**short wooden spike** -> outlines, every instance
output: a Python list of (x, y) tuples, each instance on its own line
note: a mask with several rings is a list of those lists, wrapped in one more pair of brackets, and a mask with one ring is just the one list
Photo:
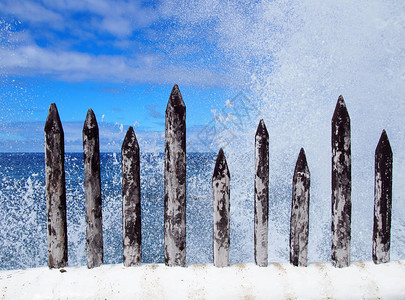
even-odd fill
[(230, 226), (230, 176), (229, 171), (224, 153), (221, 147), (218, 154), (212, 179), (213, 197), (213, 219), (214, 223), (213, 228), (213, 254), (214, 266), (221, 267), (229, 266)]
[(349, 266), (350, 262), (351, 225), (351, 148), (350, 125), (350, 119), (343, 97), (339, 96), (333, 116), (332, 121), (332, 227), (332, 262), (335, 267), (344, 267)]
[(47, 214), (47, 218), (48, 262), (49, 268), (58, 268), (65, 267), (68, 262), (67, 222), (66, 215), (66, 194), (65, 179), (64, 156), (64, 133), (56, 105), (53, 102), (50, 106), (48, 116), (45, 125), (45, 168), (46, 190)]
[(290, 220), (290, 263), (296, 266), (307, 266), (308, 241), (309, 227), (309, 213), (310, 191), (310, 174), (306, 158), (304, 149), (301, 148), (296, 164), (293, 177), (292, 194), (291, 219)]
[(122, 193), (123, 201), (122, 205), (123, 225), (123, 260), (124, 266), (131, 266), (139, 264), (141, 261), (142, 254), (141, 233), (141, 197), (140, 174), (140, 158), (139, 147), (133, 127), (129, 127), (122, 145), (121, 155), (122, 161)]
[(269, 136), (263, 118), (259, 123), (255, 137), (255, 181), (254, 220), (254, 249), (255, 263), (259, 266), (268, 266), (268, 212), (269, 190)]
[(100, 164), (99, 135), (99, 131), (97, 121), (94, 112), (89, 108), (83, 128), (83, 149), (85, 180), (85, 193), (86, 203), (85, 207), (86, 215), (86, 241), (87, 263), (87, 268), (93, 268), (99, 266), (103, 263), (103, 242), (102, 219), (102, 208), (101, 187)]
[(374, 218), (373, 241), (373, 250), (372, 254), (374, 263), (386, 263), (390, 261), (391, 213), (392, 207), (392, 179), (393, 155), (389, 140), (385, 130), (383, 130), (378, 144), (375, 151), (375, 184), (374, 207)]

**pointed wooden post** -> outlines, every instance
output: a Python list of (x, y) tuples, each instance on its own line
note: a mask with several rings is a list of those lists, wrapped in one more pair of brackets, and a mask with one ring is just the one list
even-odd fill
[(268, 212), (269, 190), (269, 136), (263, 118), (259, 123), (255, 137), (255, 186), (254, 193), (255, 191), (254, 216), (254, 249), (255, 263), (259, 266), (268, 266)]
[(309, 212), (310, 190), (310, 174), (304, 149), (301, 148), (296, 164), (293, 177), (292, 194), (291, 219), (290, 220), (290, 263), (296, 266), (307, 266), (308, 241), (309, 225)]
[(230, 175), (225, 156), (222, 147), (218, 154), (212, 179), (213, 197), (213, 254), (214, 266), (221, 267), (229, 266), (230, 227)]
[(44, 130), (45, 134), (45, 165), (47, 213), (48, 264), (49, 268), (58, 268), (65, 267), (68, 262), (67, 228), (66, 211), (66, 198), (65, 179), (64, 156), (64, 133), (57, 109), (56, 104), (52, 103), (49, 109), (49, 113), (46, 121)]
[(100, 166), (99, 135), (98, 125), (93, 111), (89, 108), (83, 128), (83, 139), (85, 182), (85, 195), (86, 203), (85, 207), (86, 215), (86, 240), (87, 262), (87, 267), (91, 268), (99, 266), (103, 263), (103, 243), (102, 220), (102, 208), (101, 189)]
[(138, 141), (137, 141), (135, 133), (132, 127), (129, 127), (127, 132), (121, 149), (122, 165), (122, 193), (123, 201), (122, 205), (123, 225), (123, 262), (126, 267), (132, 266), (140, 263), (142, 254), (141, 243), (141, 202), (140, 179), (140, 158)]
[(392, 197), (392, 177), (393, 155), (389, 140), (385, 130), (383, 130), (378, 144), (375, 151), (375, 185), (374, 208), (374, 219), (373, 242), (373, 260), (375, 264), (390, 262), (390, 243), (391, 221)]
[(344, 267), (349, 266), (350, 262), (351, 223), (351, 148), (350, 125), (350, 119), (343, 97), (339, 96), (332, 120), (332, 227), (332, 262), (335, 267)]
[(178, 86), (174, 85), (166, 108), (165, 141), (165, 158), (164, 191), (165, 195), (164, 204), (164, 232), (165, 254), (165, 264), (169, 266), (186, 266), (186, 107), (184, 103)]

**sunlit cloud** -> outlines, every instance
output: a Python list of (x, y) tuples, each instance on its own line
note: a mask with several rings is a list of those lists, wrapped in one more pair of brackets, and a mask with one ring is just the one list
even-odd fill
[(10, 74), (37, 76), (38, 75), (51, 75), (58, 79), (70, 81), (79, 81), (88, 80), (135, 83), (158, 83), (163, 84), (177, 82), (185, 84), (218, 85), (226, 83), (229, 76), (222, 73), (218, 73), (202, 67), (197, 67), (189, 68), (185, 66), (168, 65), (164, 62), (160, 61), (159, 57), (154, 57), (149, 54), (145, 56), (141, 55), (132, 59), (117, 55), (96, 55), (71, 51), (55, 51), (37, 46), (22, 46), (15, 49), (0, 49), (0, 63), (5, 70)]

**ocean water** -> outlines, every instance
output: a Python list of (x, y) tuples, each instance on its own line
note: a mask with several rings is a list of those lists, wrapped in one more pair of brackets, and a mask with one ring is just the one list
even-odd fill
[[(0, 161), (0, 269), (15, 269), (47, 265), (46, 218), (46, 211), (44, 153), (1, 153)], [(207, 154), (188, 154), (187, 159), (187, 263), (207, 263), (212, 261), (212, 210), (211, 179), (216, 157), (212, 152)], [(163, 220), (164, 194), (163, 181), (164, 154), (141, 154), (142, 239), (143, 263), (164, 263)], [(101, 153), (101, 161), (104, 249), (104, 264), (122, 263), (122, 232), (121, 159), (119, 153)], [(85, 240), (85, 209), (83, 155), (79, 153), (68, 153), (65, 157), (68, 232), (68, 253), (69, 265), (86, 265)]]
[[(0, 153), (0, 269), (17, 269), (43, 266), (47, 264), (46, 221), (46, 201), (45, 196), (44, 153)], [(212, 202), (211, 179), (216, 157), (216, 153), (192, 153), (187, 156), (187, 264), (212, 263)], [(163, 178), (164, 154), (141, 154), (142, 239), (143, 263), (164, 263), (163, 223)], [(101, 161), (104, 249), (104, 264), (122, 263), (121, 174), (120, 153), (101, 153)], [(69, 266), (86, 265), (84, 198), (84, 176), (83, 157), (81, 153), (67, 153), (65, 157), (68, 233), (68, 248)], [(251, 191), (242, 194), (239, 183), (231, 185), (231, 263), (253, 262), (253, 199), (239, 200), (253, 194), (253, 174), (252, 172)], [(273, 182), (270, 186), (269, 261), (288, 261), (289, 208), (291, 196), (291, 185), (278, 185)], [(330, 256), (330, 242), (318, 243), (330, 238), (330, 225), (326, 224), (320, 231), (310, 227), (310, 249), (318, 249), (309, 254), (310, 261), (328, 261)], [(405, 259), (403, 248), (405, 244), (404, 219), (402, 213), (393, 212), (392, 247), (392, 259)], [(352, 248), (352, 259), (371, 260), (371, 235), (364, 244), (360, 233), (353, 230), (352, 237), (355, 247)], [(311, 207), (310, 216), (310, 223), (319, 224), (323, 217)], [(373, 222), (365, 211), (361, 216), (369, 226)]]

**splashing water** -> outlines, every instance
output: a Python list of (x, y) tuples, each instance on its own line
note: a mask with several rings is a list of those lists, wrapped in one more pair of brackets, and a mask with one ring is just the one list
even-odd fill
[(222, 46), (227, 54), (239, 63), (238, 68), (250, 77), (245, 87), (258, 106), (261, 113), (243, 131), (228, 123), (238, 134), (238, 138), (224, 147), (226, 152), (231, 175), (231, 200), (233, 257), (238, 257), (237, 261), (253, 261), (253, 165), (254, 133), (260, 118), (264, 118), (270, 137), (270, 182), (269, 261), (288, 261), (288, 242), (292, 176), (296, 159), (301, 146), (305, 148), (311, 173), (310, 229), (309, 244), (309, 261), (326, 261), (330, 260), (331, 151), (330, 140), (332, 115), (339, 93), (345, 97), (352, 125), (352, 260), (370, 260), (373, 222), (374, 180), (374, 151), (383, 128), (388, 132), (394, 153), (392, 244), (391, 249), (392, 259), (403, 258), (404, 223), (405, 195), (401, 185), (405, 178), (405, 153), (403, 149), (405, 134), (401, 120), (405, 112), (403, 97), (405, 93), (405, 52), (402, 40), (405, 24), (404, 3), (399, 1), (299, 1), (260, 1), (251, 6), (249, 11), (227, 11), (227, 18), (219, 17), (218, 30), (221, 35)]
[[(269, 261), (288, 261), (288, 245), (292, 174), (300, 148), (305, 147), (311, 178), (309, 262), (330, 260), (331, 150), (330, 142), (331, 118), (339, 93), (344, 95), (352, 123), (352, 260), (371, 260), (373, 209), (374, 151), (383, 128), (389, 136), (394, 155), (392, 228), (391, 237), (391, 259), (405, 259), (405, 193), (400, 183), (405, 182), (405, 134), (401, 122), (405, 113), (405, 53), (403, 41), (405, 22), (405, 3), (401, 1), (364, 0), (356, 1), (274, 1), (264, 0), (241, 6), (238, 1), (228, 1), (226, 5), (215, 1), (181, 2), (179, 14), (174, 16), (182, 24), (184, 43), (189, 42), (188, 33), (210, 30), (219, 54), (209, 53), (213, 61), (220, 59), (224, 61), (223, 69), (234, 75), (233, 86), (243, 89), (259, 112), (245, 116), (243, 126), (234, 123), (231, 114), (220, 120), (230, 128), (232, 137), (224, 147), (231, 175), (231, 263), (253, 261), (253, 210), (254, 134), (260, 118), (264, 118), (270, 137)], [(0, 166), (0, 238), (0, 269), (32, 267), (46, 264), (46, 227), (43, 156), (15, 160), (14, 154), (3, 154)], [(210, 179), (216, 154), (208, 154), (204, 157), (188, 157), (187, 207), (187, 263), (212, 262), (212, 212)], [(141, 163), (142, 176), (143, 252), (145, 262), (163, 262), (163, 154), (144, 154)], [(106, 263), (121, 263), (121, 185), (119, 155), (105, 154), (102, 162), (103, 182), (103, 219)], [(66, 158), (66, 176), (68, 215), (69, 265), (85, 265), (85, 233), (82, 155), (69, 153)], [(168, 43), (179, 43), (178, 36), (174, 36)], [(3, 74), (1, 80), (10, 83)], [(3, 39), (5, 31), (1, 28), (0, 33)]]

